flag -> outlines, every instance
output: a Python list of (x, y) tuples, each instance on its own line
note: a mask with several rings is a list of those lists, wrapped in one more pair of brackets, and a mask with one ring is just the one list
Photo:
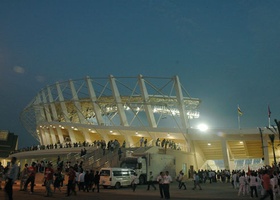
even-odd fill
[(244, 115), (243, 114), (239, 106), (238, 105), (238, 109), (237, 109), (239, 117), (240, 116)]
[(268, 104), (268, 116), (270, 119), (271, 113), (270, 108)]
[(248, 166), (248, 175), (250, 176), (251, 175), (251, 171), (249, 165)]

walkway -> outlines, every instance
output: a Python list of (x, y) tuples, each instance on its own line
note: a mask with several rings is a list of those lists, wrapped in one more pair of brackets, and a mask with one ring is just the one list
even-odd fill
[[(139, 185), (134, 193), (130, 188), (122, 188), (118, 190), (114, 189), (105, 189), (101, 188), (100, 193), (92, 192), (87, 193), (82, 191), (78, 192), (76, 196), (65, 197), (66, 187), (64, 186), (61, 192), (56, 192), (53, 197), (44, 197), (45, 193), (45, 188), (40, 185), (42, 184), (36, 184), (33, 195), (26, 192), (19, 191), (19, 186), (17, 183), (14, 187), (14, 200), (21, 199), (37, 200), (46, 199), (65, 199), (77, 200), (81, 199), (86, 200), (93, 200), (91, 199), (100, 200), (114, 200), (118, 199), (127, 200), (149, 200), (160, 199), (159, 191), (157, 190), (146, 191), (147, 185)], [(237, 194), (238, 191), (233, 189), (230, 183), (222, 184), (224, 183), (211, 183), (201, 184), (203, 190), (192, 190), (192, 182), (188, 180), (187, 185), (187, 190), (179, 190), (177, 187), (177, 182), (173, 182), (170, 189), (171, 199), (177, 200), (181, 200), (185, 199), (190, 200), (200, 200), (204, 199), (211, 200), (241, 200), (250, 199), (250, 196), (242, 196), (238, 197)], [(0, 193), (0, 199), (4, 199), (4, 192), (3, 189)]]

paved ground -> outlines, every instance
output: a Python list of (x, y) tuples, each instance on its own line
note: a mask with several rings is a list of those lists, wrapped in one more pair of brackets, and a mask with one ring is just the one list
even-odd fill
[[(93, 200), (91, 199), (100, 200), (115, 200), (119, 199), (124, 200), (149, 200), (160, 199), (159, 190), (146, 190), (147, 186), (145, 185), (141, 185), (137, 187), (135, 192), (132, 191), (131, 188), (111, 189), (105, 189), (101, 188), (100, 193), (92, 192), (77, 192), (77, 196), (65, 197), (66, 187), (64, 186), (61, 192), (56, 192), (53, 197), (45, 197), (45, 188), (40, 185), (42, 184), (36, 184), (35, 189), (33, 195), (26, 192), (19, 191), (19, 186), (17, 183), (14, 187), (14, 200), (24, 200), (26, 199), (31, 200), (52, 199), (87, 200)], [(232, 200), (241, 199), (239, 200), (251, 199), (250, 196), (242, 196), (238, 197), (237, 194), (238, 191), (233, 189), (230, 183), (225, 184), (221, 183), (208, 183), (202, 184), (202, 190), (193, 190), (191, 189), (193, 185), (190, 180), (187, 184), (187, 190), (179, 190), (177, 186), (177, 182), (173, 182), (170, 189), (171, 199), (178, 200), (184, 199), (193, 200), (203, 199), (212, 200)], [(0, 200), (4, 199), (4, 192), (3, 189), (0, 193)]]

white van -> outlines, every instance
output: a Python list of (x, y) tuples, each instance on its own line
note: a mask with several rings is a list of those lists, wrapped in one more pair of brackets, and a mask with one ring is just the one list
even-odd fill
[(100, 173), (100, 185), (101, 185), (105, 188), (109, 187), (113, 187), (117, 189), (118, 189), (123, 186), (130, 186), (132, 181), (133, 175), (135, 172), (134, 170), (126, 168), (101, 168)]

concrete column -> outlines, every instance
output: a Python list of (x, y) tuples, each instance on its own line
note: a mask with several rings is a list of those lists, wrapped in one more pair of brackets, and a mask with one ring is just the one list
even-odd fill
[(44, 131), (41, 127), (39, 131), (41, 133), (39, 133), (42, 139), (42, 143), (40, 144), (44, 145), (47, 145), (47, 142)]
[(38, 112), (35, 112), (35, 115), (37, 123), (36, 124), (43, 122), (46, 122), (47, 120), (45, 114), (43, 105), (42, 105), (43, 103), (41, 99), (40, 93), (38, 93), (36, 97), (36, 99), (34, 103), (35, 106), (36, 104), (36, 109), (38, 109)]
[(61, 144), (64, 142), (64, 138), (61, 130), (59, 127), (56, 127), (57, 132), (58, 134), (59, 140)]
[[(86, 124), (86, 122), (85, 118), (82, 113), (82, 108), (79, 100), (78, 95), (75, 88), (74, 84), (72, 80), (69, 81), (69, 82), (73, 98), (75, 107), (79, 120), (80, 123), (82, 124)], [(88, 132), (84, 130), (82, 130), (84, 138), (84, 141), (91, 143), (92, 143), (92, 141), (90, 137)]]
[(269, 153), (268, 146), (269, 148), (268, 144), (269, 146), (268, 142), (269, 140), (268, 135), (264, 135), (263, 137), (263, 141), (264, 155), (264, 164), (267, 165), (271, 165), (270, 159), (269, 157)]
[(49, 130), (45, 128), (46, 129), (43, 129), (44, 134), (46, 139), (47, 145), (50, 145), (51, 143), (50, 137)]
[(77, 142), (76, 139), (74, 131), (72, 129), (68, 129), (68, 133), (71, 141), (71, 143), (76, 143)]
[(190, 128), (189, 127), (187, 122), (188, 120), (187, 115), (185, 110), (184, 97), (182, 92), (181, 85), (179, 79), (179, 77), (177, 76), (175, 76), (175, 82), (174, 80), (175, 84), (176, 94), (178, 105), (178, 106), (180, 113), (181, 122), (184, 129)]
[(187, 116), (185, 108), (183, 92), (182, 91), (178, 75), (174, 77), (174, 82), (176, 91), (176, 95), (178, 106), (178, 110), (179, 108), (181, 123), (184, 131), (185, 129), (186, 131), (187, 132), (182, 132), (182, 134), (186, 141), (187, 145), (189, 151), (192, 152), (194, 151), (194, 147), (191, 140), (189, 135), (188, 133), (189, 125)]
[[(45, 114), (48, 122), (51, 123), (52, 121), (51, 114), (48, 104), (46, 96), (44, 90), (42, 90), (41, 93), (42, 93), (42, 97), (43, 101)], [(54, 133), (52, 129), (52, 127), (50, 127), (49, 132), (51, 137), (51, 141), (50, 145), (51, 143), (53, 144), (57, 143), (57, 141)]]
[[(50, 103), (51, 112), (53, 117), (54, 121), (57, 121), (58, 123), (58, 118), (56, 109), (53, 98), (53, 95), (52, 95), (50, 87), (48, 85), (47, 89), (48, 95), (48, 100)], [(57, 132), (60, 143), (63, 143), (64, 141), (64, 139), (61, 131), (59, 127), (56, 127)]]
[[(139, 75), (138, 78), (139, 85), (141, 90), (141, 93), (144, 104), (145, 111), (150, 127), (156, 128), (157, 126), (154, 115), (152, 109), (151, 105), (149, 103), (149, 97), (145, 83), (142, 75)], [(155, 139), (154, 137), (153, 139)]]
[[(63, 94), (60, 87), (59, 83), (56, 83), (56, 86), (57, 90), (60, 103), (61, 108), (63, 113), (63, 115), (65, 119), (65, 121), (71, 123), (71, 121), (69, 119), (67, 108), (65, 103), (64, 100)], [(71, 142), (73, 143), (77, 142), (76, 139), (75, 135), (71, 129), (68, 130), (68, 131)]]
[(38, 136), (40, 144), (41, 145), (45, 144), (44, 143), (44, 141), (42, 136), (41, 127), (40, 130), (37, 131)]
[(129, 126), (128, 123), (126, 115), (124, 111), (124, 109), (120, 94), (119, 93), (115, 80), (115, 79), (111, 74), (109, 79), (110, 81), (111, 87), (113, 94), (112, 94), (114, 97), (118, 111), (119, 117), (120, 117), (121, 125), (124, 126)]
[(52, 127), (50, 127), (49, 131), (50, 133), (52, 144), (56, 144), (57, 142), (57, 141), (54, 131)]
[(94, 112), (94, 114), (95, 114), (98, 125), (104, 125), (104, 121), (101, 114), (101, 110), (97, 102), (97, 98), (93, 87), (92, 84), (90, 77), (87, 76), (86, 78), (87, 88), (88, 86), (89, 95), (90, 99), (91, 99)]
[(224, 164), (225, 169), (233, 170), (231, 168), (230, 162), (230, 158), (229, 154), (228, 145), (226, 139), (222, 138), (221, 140), (222, 148), (222, 152), (223, 156)]
[(130, 147), (131, 145), (132, 143), (133, 145), (133, 141), (131, 136), (125, 135), (124, 135), (126, 143), (126, 147)]

